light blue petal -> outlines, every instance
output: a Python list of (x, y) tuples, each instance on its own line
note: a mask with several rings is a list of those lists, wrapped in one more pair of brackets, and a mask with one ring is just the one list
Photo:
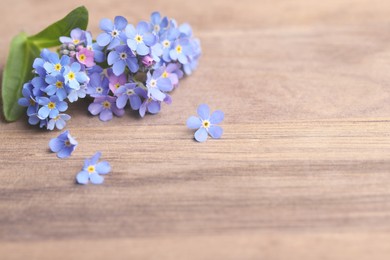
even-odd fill
[(118, 59), (119, 61), (119, 55), (117, 51), (112, 51), (108, 54), (107, 61), (109, 65), (110, 65), (114, 64)]
[(130, 104), (132, 109), (134, 110), (138, 110), (140, 108), (141, 104), (141, 100), (139, 96), (137, 95), (131, 95), (129, 99), (130, 99)]
[(55, 124), (56, 128), (60, 130), (61, 130), (65, 127), (66, 123), (66, 121), (64, 119), (60, 118), (55, 122)]
[(124, 61), (123, 60), (119, 60), (121, 61), (118, 61), (114, 63), (112, 68), (114, 73), (116, 76), (120, 76), (124, 71), (126, 66)]
[(49, 143), (49, 148), (50, 146), (51, 151), (56, 153), (60, 151), (65, 145), (63, 141), (57, 138), (52, 138), (54, 139), (51, 139)]
[(111, 167), (109, 163), (106, 161), (101, 161), (103, 162), (99, 162), (96, 166), (96, 168), (95, 168), (97, 173), (102, 174), (106, 174), (110, 172), (111, 171)]
[(161, 91), (163, 91), (167, 92), (172, 91), (173, 87), (171, 80), (168, 78), (162, 78), (158, 80), (158, 86)]
[(199, 142), (203, 142), (207, 140), (207, 136), (208, 136), (206, 129), (202, 127), (203, 128), (200, 128), (196, 131), (194, 136), (197, 141)]
[(222, 134), (223, 134), (223, 130), (222, 127), (215, 125), (213, 125), (208, 128), (208, 131), (212, 138), (218, 139), (221, 138)]
[(154, 88), (150, 88), (149, 90), (151, 97), (152, 97), (157, 100), (159, 101), (163, 101), (166, 95), (159, 90), (160, 89)]
[(86, 171), (82, 171), (78, 173), (76, 177), (77, 183), (82, 184), (87, 184), (89, 179), (89, 173)]
[(111, 36), (110, 36), (106, 33), (102, 33), (99, 35), (98, 36), (96, 40), (98, 44), (98, 45), (103, 47), (108, 45), (111, 40)]
[(143, 21), (142, 21), (138, 23), (137, 26), (137, 31), (141, 34), (143, 34), (149, 31), (149, 24), (147, 22)]
[(161, 109), (161, 107), (160, 102), (156, 101), (152, 101), (148, 106), (148, 111), (153, 114), (157, 114)]
[(90, 160), (90, 163), (94, 165), (97, 164), (97, 163), (101, 156), (101, 152), (96, 152)]
[(131, 38), (127, 40), (127, 44), (130, 49), (134, 51), (136, 51), (137, 47), (137, 44), (135, 40)]
[(57, 104), (57, 109), (61, 112), (65, 111), (66, 109), (67, 111), (68, 105), (65, 101), (59, 101)]
[(151, 15), (151, 20), (153, 24), (159, 24), (161, 17), (159, 12), (153, 12)]
[(49, 117), (52, 118), (53, 118), (57, 117), (59, 113), (58, 109), (52, 109), (49, 114)]
[(88, 108), (89, 112), (93, 115), (98, 115), (103, 109), (103, 107), (101, 103), (91, 103)]
[(66, 158), (70, 157), (71, 153), (72, 153), (74, 148), (71, 146), (68, 147), (66, 146), (58, 152), (57, 155), (58, 158)]
[(209, 105), (203, 104), (199, 105), (199, 106), (197, 110), (197, 112), (199, 116), (202, 120), (209, 120), (210, 114), (210, 110), (208, 106)]
[(126, 25), (127, 27), (128, 21), (122, 16), (116, 16), (114, 20), (114, 22), (116, 29), (120, 30), (120, 31), (125, 29)]
[(21, 106), (27, 107), (31, 105), (30, 104), (29, 100), (28, 100), (25, 98), (21, 98), (18, 100), (18, 104)]
[(107, 32), (111, 32), (114, 28), (114, 25), (110, 19), (106, 18), (103, 19), (102, 18), (99, 24), (100, 28), (100, 29)]
[(41, 119), (46, 119), (48, 116), (50, 112), (50, 109), (46, 106), (44, 106), (40, 108), (38, 112), (38, 117)]
[(116, 104), (119, 109), (121, 109), (125, 107), (127, 103), (128, 97), (128, 96), (124, 94), (124, 95), (119, 96), (117, 100), (116, 99)]
[(154, 35), (151, 33), (147, 33), (143, 35), (143, 41), (144, 41), (146, 45), (151, 46), (155, 44), (156, 43), (156, 39), (155, 35)]
[(93, 173), (90, 175), (90, 179), (91, 183), (96, 184), (102, 184), (104, 182), (104, 178), (98, 174), (97, 173)]
[(109, 49), (113, 49), (120, 45), (121, 42), (119, 38), (113, 38), (111, 42), (107, 48)]
[(210, 119), (210, 123), (213, 124), (218, 124), (222, 122), (224, 118), (224, 112), (218, 110), (216, 111), (215, 111), (211, 114)]
[(149, 47), (147, 47), (144, 43), (140, 43), (139, 45), (138, 43), (136, 50), (137, 54), (144, 56), (145, 55), (149, 54)]
[(188, 128), (192, 129), (196, 129), (200, 128), (202, 123), (200, 119), (198, 117), (192, 116), (187, 119), (187, 123), (186, 123)]

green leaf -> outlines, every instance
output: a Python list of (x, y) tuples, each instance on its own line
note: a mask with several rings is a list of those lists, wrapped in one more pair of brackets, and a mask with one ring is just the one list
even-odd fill
[(8, 121), (15, 121), (23, 115), (25, 108), (18, 105), (18, 100), (22, 95), (22, 90), (23, 84), (27, 82), (33, 78), (32, 67), (35, 58), (39, 57), (41, 48), (60, 46), (59, 37), (69, 35), (72, 29), (77, 28), (85, 30), (88, 23), (88, 12), (84, 5), (75, 9), (62, 19), (51, 25), (36, 35), (29, 37), (23, 32), (14, 37), (11, 43), (7, 61), (3, 72), (1, 92), (4, 118)]
[(32, 42), (40, 48), (47, 48), (56, 46), (60, 45), (59, 38), (61, 36), (65, 36), (70, 35), (71, 30), (78, 28), (85, 30), (88, 24), (88, 10), (83, 6), (82, 6), (75, 9), (62, 19), (56, 22), (37, 34), (29, 37), (28, 40)]
[(38, 47), (28, 42), (26, 34), (22, 32), (12, 39), (10, 50), (5, 68), (4, 67), (2, 82), (2, 94), (3, 110), (4, 116), (7, 121), (15, 121), (22, 115), (26, 108), (19, 106), (17, 102), (21, 95), (21, 91), (24, 83), (31, 79), (33, 74), (31, 73), (32, 69), (32, 64), (35, 58), (39, 55), (40, 51)]

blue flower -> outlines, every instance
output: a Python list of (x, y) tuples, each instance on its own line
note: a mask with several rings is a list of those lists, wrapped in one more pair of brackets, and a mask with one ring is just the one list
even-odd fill
[[(154, 100), (153, 98), (148, 97), (148, 96), (147, 92), (143, 89), (139, 88), (140, 91), (138, 91), (140, 96), (144, 98), (143, 102), (140, 107), (139, 109), (139, 113), (141, 117), (144, 117), (147, 111), (148, 112), (152, 114), (158, 114), (161, 109), (161, 101)], [(168, 104), (172, 103), (171, 102), (171, 98), (167, 93), (163, 101)]]
[(167, 78), (162, 77), (162, 75), (165, 70), (165, 66), (162, 66), (151, 74), (148, 71), (146, 84), (148, 91), (148, 97), (150, 97), (158, 101), (162, 101), (164, 100), (166, 95), (162, 92), (167, 92), (172, 91), (173, 87), (171, 80)]
[(75, 149), (78, 144), (76, 140), (69, 134), (69, 131), (65, 131), (62, 133), (57, 137), (50, 140), (49, 145), (50, 148), (52, 152), (57, 153), (57, 157), (62, 158), (66, 158), (70, 156), (71, 154)]
[(34, 73), (38, 74), (40, 77), (44, 78), (46, 75), (47, 74), (45, 69), (44, 67), (44, 63), (49, 61), (48, 58), (49, 54), (52, 53), (52, 52), (47, 49), (43, 49), (40, 54), (41, 58), (36, 58), (33, 63)]
[(66, 124), (66, 121), (70, 120), (71, 117), (69, 115), (65, 114), (59, 114), (58, 116), (49, 120), (47, 124), (47, 129), (49, 130), (53, 130), (54, 128), (55, 127), (60, 130), (64, 128)]
[(63, 36), (59, 38), (61, 43), (65, 43), (68, 44), (70, 43), (76, 45), (76, 46), (81, 44), (86, 43), (87, 38), (86, 37), (86, 32), (80, 29), (80, 28), (76, 28), (72, 30), (70, 34), (71, 37), (67, 37)]
[(87, 75), (84, 71), (81, 71), (81, 65), (77, 62), (73, 62), (70, 66), (66, 66), (64, 72), (65, 83), (71, 88), (77, 90), (80, 88), (80, 84), (88, 82), (89, 79)]
[(108, 94), (109, 90), (109, 82), (107, 77), (103, 75), (102, 77), (99, 73), (95, 73), (91, 75), (90, 76), (90, 80), (87, 87), (87, 94), (93, 97), (104, 96), (106, 96)]
[(23, 97), (18, 100), (18, 103), (20, 106), (27, 107), (27, 116), (30, 116), (37, 113), (38, 111), (38, 103), (33, 95), (32, 90), (33, 87), (31, 83), (29, 82), (23, 85), (22, 91)]
[(112, 49), (120, 45), (121, 43), (121, 39), (126, 37), (124, 35), (124, 30), (126, 27), (128, 22), (127, 21), (124, 17), (120, 16), (116, 16), (114, 19), (114, 23), (113, 25), (112, 21), (106, 18), (101, 20), (100, 23), (100, 29), (104, 31), (104, 33), (101, 33), (97, 38), (97, 44), (103, 47), (108, 45), (108, 49)]
[(147, 55), (151, 52), (149, 47), (153, 46), (156, 42), (156, 36), (151, 33), (149, 28), (149, 24), (145, 22), (139, 22), (136, 28), (134, 28), (134, 26), (130, 24), (127, 26), (125, 30), (127, 38), (127, 44), (131, 50), (142, 56)]
[(122, 74), (125, 70), (126, 66), (128, 67), (130, 71), (134, 73), (138, 71), (139, 67), (137, 59), (132, 51), (128, 46), (124, 45), (120, 45), (110, 52), (108, 56), (107, 61), (109, 65), (113, 65), (112, 69), (115, 75), (118, 76)]
[(101, 154), (102, 153), (98, 152), (91, 158), (86, 159), (83, 167), (82, 171), (78, 173), (76, 177), (77, 183), (82, 184), (87, 184), (89, 180), (92, 184), (102, 184), (104, 181), (104, 177), (100, 175), (103, 174), (107, 174), (111, 171), (111, 167), (109, 163), (106, 161), (97, 162), (101, 156)]
[(159, 40), (160, 44), (161, 42), (163, 54), (162, 52), (162, 57), (165, 62), (169, 62), (172, 60), (170, 56), (170, 52), (172, 49), (174, 45), (174, 43), (178, 38), (180, 34), (180, 31), (176, 28), (171, 28), (165, 32), (160, 38)]
[(57, 96), (51, 96), (50, 98), (44, 97), (40, 97), (38, 101), (38, 103), (43, 106), (38, 110), (38, 115), (39, 119), (43, 120), (47, 118), (47, 117), (54, 118), (58, 116), (59, 112), (63, 112), (63, 111), (67, 110), (68, 106), (66, 102), (65, 101), (61, 101)]
[(48, 74), (55, 75), (53, 76), (60, 74), (64, 71), (64, 67), (70, 64), (70, 60), (69, 56), (65, 55), (63, 55), (60, 59), (57, 53), (51, 52), (48, 56), (48, 61), (45, 62), (44, 65), (43, 65), (47, 73)]
[(87, 93), (87, 85), (85, 84), (81, 84), (79, 89), (78, 90), (74, 89), (71, 89), (69, 92), (68, 96), (68, 100), (72, 103), (76, 101), (80, 98), (85, 98)]
[(182, 64), (187, 64), (188, 62), (188, 57), (191, 53), (191, 47), (190, 43), (188, 39), (178, 39), (174, 44), (173, 48), (170, 51), (170, 58), (175, 61), (177, 61), (177, 60)]
[(142, 91), (141, 88), (137, 87), (137, 83), (128, 83), (126, 84), (121, 86), (115, 91), (115, 95), (118, 96), (116, 103), (117, 107), (121, 109), (125, 107), (127, 103), (128, 100), (130, 104), (130, 105), (133, 110), (137, 110), (140, 108), (141, 104), (140, 92)]
[(157, 35), (159, 35), (165, 31), (169, 24), (168, 23), (168, 18), (166, 17), (161, 18), (161, 16), (159, 12), (153, 12), (151, 15), (151, 25), (153, 29), (153, 32)]
[(203, 142), (207, 140), (208, 133), (213, 138), (217, 139), (221, 137), (223, 133), (223, 129), (217, 125), (223, 121), (224, 117), (224, 113), (218, 110), (213, 112), (210, 117), (210, 108), (205, 104), (203, 104), (198, 107), (197, 112), (199, 117), (191, 116), (187, 121), (187, 126), (191, 129), (199, 129), (195, 133), (194, 138), (199, 142)]
[(59, 74), (55, 76), (49, 75), (46, 78), (46, 83), (50, 84), (43, 90), (50, 96), (55, 95), (61, 100), (61, 101), (67, 98), (67, 87), (64, 82), (65, 80), (63, 76)]
[(99, 113), (99, 117), (101, 121), (108, 121), (112, 119), (114, 114), (119, 117), (124, 115), (124, 110), (117, 107), (116, 102), (116, 97), (109, 96), (107, 95), (108, 96), (95, 97), (94, 102), (90, 104), (88, 108), (89, 112), (93, 115), (98, 115)]

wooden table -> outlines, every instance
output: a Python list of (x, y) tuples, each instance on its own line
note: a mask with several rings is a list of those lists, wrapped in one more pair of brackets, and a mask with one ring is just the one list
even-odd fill
[[(58, 131), (41, 131), (27, 125), (25, 119), (9, 124), (0, 122), (0, 259), (337, 259), (390, 259), (390, 2), (382, 0), (337, 0), (317, 1), (303, 0), (279, 1), (253, 0), (141, 1), (95, 0), (84, 2), (90, 12), (90, 29), (96, 37), (99, 32), (98, 23), (101, 18), (123, 14), (133, 23), (149, 17), (150, 12), (157, 10), (182, 22), (189, 22), (202, 43), (203, 53), (198, 70), (191, 77), (184, 79), (173, 95), (173, 104), (164, 106), (160, 114), (141, 119), (129, 113), (106, 123), (88, 115), (86, 103), (73, 104), (68, 112), (73, 116), (67, 127), (80, 143), (72, 158), (60, 160), (47, 149), (49, 140), (58, 135)], [(1, 21), (0, 30), (0, 68), (4, 67), (10, 39), (22, 29), (32, 35), (79, 5), (79, 1), (40, 1), (2, 0), (0, 4)], [(192, 132), (186, 128), (185, 121), (202, 102), (225, 112), (223, 140), (211, 140), (202, 144), (193, 141)], [(84, 159), (99, 150), (114, 168), (102, 186), (79, 186), (74, 183), (75, 176), (82, 166)]]

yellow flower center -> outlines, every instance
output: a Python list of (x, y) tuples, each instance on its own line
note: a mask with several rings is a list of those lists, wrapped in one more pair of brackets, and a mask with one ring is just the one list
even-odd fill
[(73, 72), (69, 72), (68, 75), (69, 80), (74, 80), (75, 78), (75, 73)]
[(74, 38), (73, 43), (76, 45), (80, 43), (80, 40), (76, 39), (75, 40)]
[(135, 39), (137, 43), (142, 43), (143, 41), (143, 37), (141, 35), (137, 35), (136, 34)]
[(60, 71), (62, 69), (62, 65), (58, 63), (54, 65), (54, 68), (56, 71)]
[(180, 45), (179, 44), (176, 48), (177, 53), (180, 53), (178, 54), (182, 53), (182, 46)]
[(162, 75), (163, 78), (167, 78), (169, 75), (165, 70)]
[(164, 48), (168, 48), (170, 45), (170, 41), (166, 40), (163, 41), (163, 46)]
[(114, 85), (117, 90), (120, 86), (120, 85), (121, 84), (117, 83)]
[(80, 62), (81, 61), (85, 61), (86, 57), (85, 54), (81, 54), (79, 57)]
[(95, 166), (91, 165), (89, 166), (88, 166), (87, 170), (89, 174), (96, 172), (95, 171)]
[(63, 83), (61, 81), (57, 81), (55, 84), (55, 85), (58, 89), (63, 88)]
[[(69, 147), (70, 145), (71, 147), (71, 144), (69, 140), (66, 140), (65, 142), (65, 146)], [(58, 117), (57, 116), (57, 118), (58, 118)]]
[(109, 101), (105, 101), (102, 103), (103, 107), (107, 109), (111, 107), (111, 103)]
[(48, 104), (48, 108), (50, 109), (54, 109), (56, 106), (57, 105), (53, 102), (49, 102)]
[(202, 122), (202, 126), (205, 128), (209, 128), (210, 127), (210, 123), (209, 120), (203, 120)]

